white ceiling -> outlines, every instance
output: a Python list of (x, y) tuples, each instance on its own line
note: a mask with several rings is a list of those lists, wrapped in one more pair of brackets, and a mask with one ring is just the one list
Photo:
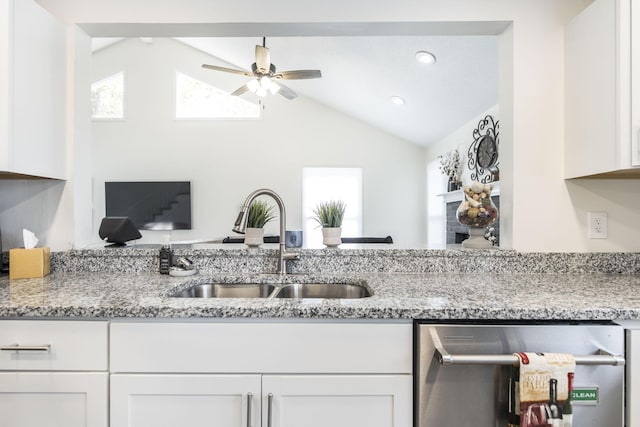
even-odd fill
[[(498, 36), (342, 36), (320, 37), (267, 37), (267, 45), (271, 51), (271, 62), (281, 71), (300, 69), (321, 69), (322, 79), (287, 81), (286, 85), (298, 93), (412, 143), (426, 146), (441, 139), (474, 117), (498, 103)], [(255, 45), (263, 43), (260, 37), (183, 37), (177, 39), (239, 68), (249, 70), (254, 58)], [(437, 57), (436, 63), (432, 65), (420, 64), (415, 58), (415, 52), (426, 49)], [(391, 103), (390, 96), (401, 96), (407, 103), (399, 106)], [(243, 76), (237, 76), (237, 86), (226, 88), (230, 93), (249, 79)], [(114, 39), (94, 39), (94, 49), (101, 47)], [(256, 96), (249, 93), (242, 96), (249, 97)]]
[[(300, 94), (308, 97), (413, 143), (424, 145), (437, 141), (498, 102), (498, 36), (458, 36), (454, 37), (400, 36), (377, 36), (373, 37), (289, 37), (267, 38), (267, 45), (271, 50), (271, 60), (280, 71), (299, 69), (321, 69), (323, 78), (315, 80), (287, 81), (287, 85)], [(254, 60), (254, 45), (262, 43), (258, 38), (181, 38), (180, 40), (232, 64), (247, 69)], [(415, 52), (426, 49), (436, 55), (437, 61), (432, 65), (420, 64), (415, 58)], [(390, 96), (401, 96), (407, 103), (399, 106), (391, 103)], [(239, 75), (239, 86), (247, 80)]]

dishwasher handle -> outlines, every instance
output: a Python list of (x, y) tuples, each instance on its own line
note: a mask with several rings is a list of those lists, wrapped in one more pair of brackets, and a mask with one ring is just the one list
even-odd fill
[[(441, 365), (519, 365), (520, 361), (519, 357), (514, 354), (451, 354), (444, 348), (438, 334), (433, 327), (431, 329), (431, 335), (435, 349), (434, 354), (436, 358)], [(626, 365), (624, 356), (611, 354), (603, 350), (599, 350), (595, 355), (574, 356), (576, 365), (601, 365), (622, 366)]]
[[(490, 355), (478, 354), (452, 355), (441, 349), (436, 349), (435, 354), (438, 361), (441, 365), (519, 365), (520, 359), (514, 354), (498, 354)], [(576, 365), (604, 365), (621, 366), (625, 365), (625, 359), (623, 356), (610, 354), (601, 350), (596, 355), (574, 356)]]

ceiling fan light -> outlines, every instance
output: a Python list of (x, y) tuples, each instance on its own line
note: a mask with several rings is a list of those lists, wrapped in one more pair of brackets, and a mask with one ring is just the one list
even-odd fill
[(417, 51), (415, 55), (417, 61), (424, 64), (433, 64), (437, 61), (435, 55), (429, 52), (425, 51)]
[(260, 86), (255, 92), (257, 96), (262, 97), (266, 96), (267, 94), (267, 89), (263, 88), (265, 87)]
[(395, 105), (404, 105), (406, 102), (402, 97), (393, 95), (395, 96), (393, 96), (390, 97), (391, 102)]
[(246, 85), (249, 90), (255, 94), (260, 87), (260, 84), (257, 79), (253, 79), (253, 80), (248, 81)]
[(280, 86), (276, 84), (267, 76), (262, 76), (259, 80), (259, 84), (261, 89), (265, 91), (268, 91), (271, 95), (275, 94), (280, 90)]

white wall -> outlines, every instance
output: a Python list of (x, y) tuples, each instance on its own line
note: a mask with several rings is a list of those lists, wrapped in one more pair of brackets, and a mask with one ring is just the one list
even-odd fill
[[(39, 246), (52, 245), (51, 233), (53, 232), (51, 227), (61, 206), (62, 194), (66, 185), (65, 181), (26, 179), (0, 179), (0, 229), (2, 233), (2, 250), (6, 251), (12, 248), (23, 246), (22, 230), (24, 228), (34, 232), (39, 239)], [(62, 226), (59, 230), (74, 230)], [(70, 242), (59, 247), (71, 247)]]
[[(180, 230), (172, 232), (172, 240), (176, 241), (229, 236), (240, 205), (251, 191), (264, 187), (274, 189), (286, 201), (288, 229), (301, 229), (301, 176), (303, 167), (363, 167), (364, 199), (364, 220), (363, 235), (384, 237), (391, 234), (398, 246), (422, 246), (426, 243), (424, 229), (424, 148), (401, 140), (301, 96), (291, 102), (278, 95), (264, 98), (265, 110), (262, 120), (174, 120), (174, 78), (176, 70), (226, 90), (232, 90), (244, 83), (247, 78), (203, 69), (201, 63), (220, 63), (216, 59), (172, 39), (155, 38), (152, 44), (146, 44), (139, 39), (129, 39), (96, 52), (93, 59), (93, 82), (121, 70), (125, 71), (125, 121), (93, 121), (93, 214), (95, 239), (104, 210), (104, 182), (134, 180), (188, 180), (192, 182), (192, 211), (193, 231)], [(142, 243), (162, 242), (163, 232), (143, 231)], [(265, 232), (278, 233), (275, 220)]]
[[(67, 142), (66, 152), (67, 178), (58, 208), (49, 228), (49, 234), (46, 243), (55, 250), (60, 250), (72, 247), (83, 247), (89, 243), (92, 232), (91, 202), (92, 188), (91, 164), (89, 160), (91, 155), (91, 140), (90, 111), (86, 108), (77, 108), (90, 104), (90, 92), (81, 88), (87, 88), (90, 84), (89, 76), (91, 67), (91, 59), (89, 52), (91, 41), (87, 34), (70, 25), (67, 30), (67, 84), (69, 88), (67, 99), (67, 115), (68, 119), (66, 124)], [(66, 227), (71, 220), (74, 227)]]
[[(593, 251), (618, 251), (623, 252), (640, 251), (640, 198), (639, 191), (640, 183), (636, 180), (570, 180), (565, 183), (565, 194), (570, 198), (572, 221), (567, 221), (567, 230), (558, 234), (558, 239), (567, 239), (576, 234), (581, 235), (578, 241), (574, 242), (575, 246), (582, 248), (588, 248)], [(587, 224), (587, 215), (589, 211), (603, 211), (608, 212), (608, 238), (588, 240), (586, 236)]]

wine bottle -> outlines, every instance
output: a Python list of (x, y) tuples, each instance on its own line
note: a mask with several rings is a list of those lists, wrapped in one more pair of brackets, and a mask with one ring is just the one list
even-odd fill
[(554, 427), (562, 427), (562, 423), (563, 417), (562, 410), (558, 403), (557, 398), (557, 379), (553, 378), (549, 382), (549, 400), (548, 407), (547, 420), (548, 424)]
[(568, 395), (562, 406), (563, 420), (563, 427), (572, 427), (573, 410), (572, 401), (572, 393), (573, 387), (574, 373), (569, 371), (568, 376)]
[(511, 366), (509, 372), (509, 383), (508, 422), (508, 427), (520, 427), (520, 405), (519, 392), (520, 394), (519, 385), (519, 366)]

